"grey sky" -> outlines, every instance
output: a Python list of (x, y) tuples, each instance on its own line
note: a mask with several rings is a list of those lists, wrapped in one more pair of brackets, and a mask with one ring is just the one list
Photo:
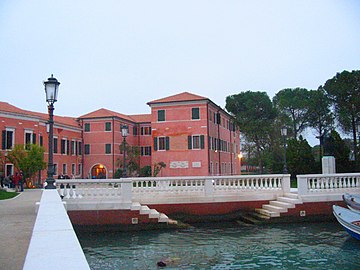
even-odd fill
[(271, 98), (280, 90), (289, 87), (300, 87), (315, 89), (338, 72), (359, 69), (360, 59), (360, 1), (353, 0), (323, 1), (131, 1), (110, 0), (98, 1), (64, 0), (60, 1), (42, 0), (1, 0), (0, 5), (0, 82), (1, 100), (25, 109), (43, 112), (47, 111), (42, 81), (48, 78), (52, 72), (61, 83), (58, 101), (55, 105), (55, 113), (60, 115), (79, 116), (102, 107), (127, 114), (150, 113), (146, 102), (185, 91), (208, 97), (224, 108), (226, 96), (248, 90), (266, 91)]

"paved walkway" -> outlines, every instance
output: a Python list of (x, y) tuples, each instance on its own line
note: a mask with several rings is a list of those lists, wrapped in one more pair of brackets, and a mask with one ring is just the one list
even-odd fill
[(21, 270), (23, 267), (29, 244), (36, 218), (35, 209), (35, 203), (40, 201), (42, 190), (38, 189), (27, 189), (15, 198), (7, 200), (0, 200), (0, 270)]

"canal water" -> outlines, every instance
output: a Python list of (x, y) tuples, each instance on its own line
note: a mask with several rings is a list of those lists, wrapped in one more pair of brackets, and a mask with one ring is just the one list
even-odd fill
[(336, 223), (307, 223), (240, 226), (235, 223), (230, 223), (203, 225), (197, 225), (191, 229), (171, 231), (154, 231), (98, 233), (78, 232), (79, 239), (91, 268), (100, 270), (115, 269), (159, 269), (156, 263), (162, 260), (168, 264), (162, 269), (335, 269), (339, 270), (349, 269), (353, 270), (360, 269), (360, 242), (352, 238)]

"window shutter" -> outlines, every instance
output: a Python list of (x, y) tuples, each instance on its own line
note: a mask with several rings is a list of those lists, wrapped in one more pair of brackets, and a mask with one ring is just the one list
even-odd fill
[(70, 150), (69, 152), (70, 148), (70, 142), (68, 139), (66, 142), (66, 150), (67, 148), (66, 152), (67, 150), (67, 155), (70, 155)]
[(192, 136), (188, 136), (188, 149), (192, 149)]
[(221, 120), (220, 113), (217, 113), (216, 116), (216, 123), (219, 124), (221, 123)]
[(154, 151), (157, 151), (158, 150), (157, 141), (157, 137), (154, 137)]
[(201, 135), (200, 138), (200, 148), (203, 149), (205, 148), (204, 143), (204, 135)]
[(169, 144), (169, 137), (166, 137), (165, 140), (165, 149), (168, 150), (169, 150), (170, 147), (169, 146), (170, 142)]
[(36, 144), (36, 135), (37, 134), (33, 133), (33, 144)]
[(6, 130), (3, 130), (2, 133), (2, 149), (5, 150), (6, 148)]

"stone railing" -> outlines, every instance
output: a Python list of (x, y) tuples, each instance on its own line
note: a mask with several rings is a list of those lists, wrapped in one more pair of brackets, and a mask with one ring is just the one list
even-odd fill
[(97, 180), (91, 179), (64, 179), (55, 181), (60, 196), (66, 200), (79, 199), (98, 200), (105, 199), (109, 200), (113, 199), (125, 203), (130, 203), (134, 198), (139, 202), (142, 198), (151, 197), (153, 202), (156, 198), (183, 197), (190, 197), (199, 196), (204, 198), (209, 197), (220, 196), (224, 197), (229, 196), (233, 196), (240, 193), (245, 194), (249, 192), (264, 192), (280, 194), (290, 192), (290, 175), (258, 175), (250, 176), (224, 176), (202, 177), (160, 177), (156, 178), (152, 177), (140, 178), (110, 179), (101, 179)]
[(349, 173), (347, 174), (322, 174), (300, 175), (297, 176), (298, 192), (299, 195), (326, 194), (329, 194), (351, 192), (360, 192), (360, 173)]
[(42, 195), (30, 243), (25, 260), (23, 270), (67, 269), (72, 270), (90, 270), (88, 263), (66, 211), (63, 203), (59, 197), (58, 192), (53, 189), (44, 189)]

